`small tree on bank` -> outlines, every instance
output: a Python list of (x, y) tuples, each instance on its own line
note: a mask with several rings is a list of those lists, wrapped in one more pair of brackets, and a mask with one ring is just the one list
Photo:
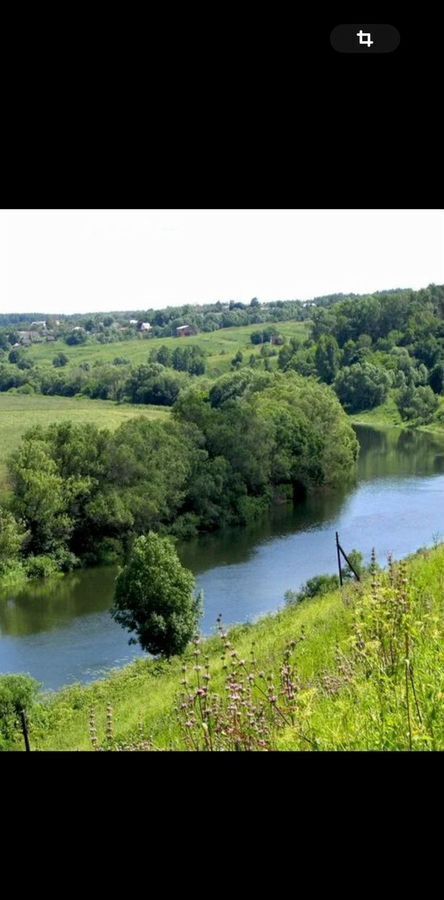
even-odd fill
[(140, 537), (136, 540), (128, 563), (117, 577), (112, 615), (119, 624), (138, 637), (129, 639), (131, 644), (137, 640), (145, 651), (168, 658), (182, 653), (196, 632), (201, 611), (201, 596), (194, 597), (195, 579), (191, 572), (181, 565), (172, 540), (151, 532), (146, 536)]

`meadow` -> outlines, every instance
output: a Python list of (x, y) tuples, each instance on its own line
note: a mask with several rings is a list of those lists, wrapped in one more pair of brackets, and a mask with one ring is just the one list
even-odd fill
[(115, 429), (124, 421), (135, 416), (141, 415), (150, 419), (162, 419), (169, 415), (169, 410), (163, 407), (125, 404), (118, 404), (111, 401), (92, 400), (84, 397), (67, 398), (57, 396), (27, 395), (10, 392), (0, 393), (0, 498), (8, 491), (6, 461), (10, 453), (17, 448), (24, 433), (37, 424), (45, 427), (51, 423), (68, 419), (75, 423), (92, 423), (100, 427)]
[[(207, 371), (210, 376), (216, 377), (230, 369), (231, 360), (238, 350), (249, 356), (253, 353), (258, 356), (260, 347), (251, 343), (250, 336), (252, 332), (259, 330), (266, 325), (253, 325), (221, 329), (184, 338), (169, 337), (159, 338), (141, 337), (109, 344), (102, 344), (94, 342), (68, 347), (64, 341), (58, 341), (34, 345), (26, 351), (29, 359), (40, 366), (51, 366), (53, 358), (60, 352), (64, 352), (69, 358), (68, 366), (77, 366), (83, 362), (93, 363), (97, 361), (112, 362), (117, 356), (127, 358), (131, 364), (136, 365), (147, 362), (150, 350), (164, 345), (173, 349), (178, 346), (194, 344), (202, 348), (207, 355)], [(288, 339), (297, 336), (305, 337), (308, 333), (308, 323), (290, 321), (276, 324), (277, 330)]]
[(444, 546), (418, 552), (402, 566), (390, 566), (388, 572), (377, 572), (362, 582), (289, 607), (250, 626), (239, 626), (224, 636), (212, 638), (169, 662), (142, 660), (91, 686), (75, 686), (48, 698), (35, 717), (31, 732), (33, 750), (147, 749), (191, 749), (179, 715), (185, 692), (195, 697), (193, 713), (187, 712), (190, 738), (202, 749), (207, 749), (199, 716), (200, 691), (193, 692), (201, 671), (209, 672), (210, 691), (222, 694), (228, 689), (236, 715), (243, 716), (238, 694), (251, 679), (261, 692), (256, 697), (256, 708), (262, 695), (285, 710), (285, 722), (274, 721), (270, 738), (272, 750), (399, 750), (444, 749), (444, 711), (442, 703), (444, 684), (443, 648), (444, 624)]

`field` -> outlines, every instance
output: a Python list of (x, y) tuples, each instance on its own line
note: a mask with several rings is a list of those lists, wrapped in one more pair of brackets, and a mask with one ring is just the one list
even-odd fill
[(170, 412), (164, 408), (139, 405), (119, 404), (110, 401), (92, 400), (81, 397), (75, 398), (53, 397), (38, 395), (21, 395), (9, 392), (0, 394), (0, 498), (7, 489), (6, 459), (19, 444), (22, 436), (28, 429), (36, 425), (46, 426), (53, 422), (69, 419), (75, 423), (90, 422), (100, 427), (116, 428), (124, 421), (137, 415), (142, 415), (152, 419), (165, 418)]
[[(406, 619), (410, 636), (408, 653), (412, 653), (415, 693), (405, 694), (404, 626), (400, 624), (397, 596), (391, 618), (385, 574), (377, 605), (368, 581), (361, 586), (349, 585), (342, 594), (336, 591), (284, 610), (251, 626), (241, 626), (231, 631), (229, 637), (238, 656), (249, 661), (253, 642), (257, 671), (261, 670), (267, 680), (272, 672), (278, 683), (283, 651), (290, 641), (304, 638), (293, 653), (298, 697), (297, 715), (292, 724), (278, 729), (273, 741), (277, 749), (362, 750), (444, 749), (443, 680), (443, 655), (444, 611), (443, 607), (444, 545), (430, 551), (420, 551), (407, 562), (405, 583), (414, 616)], [(33, 748), (44, 750), (92, 750), (88, 726), (91, 709), (95, 709), (98, 745), (104, 742), (108, 704), (112, 707), (114, 746), (150, 739), (157, 749), (183, 749), (183, 733), (178, 727), (174, 708), (180, 689), (182, 660), (176, 658), (170, 662), (140, 661), (94, 685), (72, 687), (52, 697), (32, 732)], [(220, 639), (213, 638), (203, 644), (203, 653), (208, 656), (212, 682), (218, 690), (224, 691)], [(378, 633), (381, 625), (389, 629), (391, 655), (398, 646), (399, 661), (397, 673), (392, 672), (377, 649), (378, 643), (372, 635)], [(364, 666), (352, 661), (353, 622), (358, 623), (366, 654)], [(190, 651), (185, 655), (189, 681), (193, 682), (194, 655)], [(354, 607), (366, 597), (368, 605), (355, 614)], [(311, 743), (306, 744), (300, 730), (301, 721)]]
[[(26, 350), (27, 356), (37, 364), (51, 366), (54, 356), (62, 350), (69, 358), (68, 366), (76, 366), (83, 362), (95, 363), (95, 361), (112, 362), (116, 356), (126, 357), (133, 365), (145, 363), (151, 349), (165, 345), (173, 348), (187, 344), (197, 344), (207, 353), (207, 369), (209, 375), (216, 376), (229, 370), (231, 359), (239, 349), (250, 356), (252, 352), (258, 355), (260, 348), (252, 344), (250, 338), (251, 333), (266, 325), (252, 325), (234, 328), (229, 328), (185, 338), (140, 338), (108, 344), (88, 343), (84, 345), (68, 346), (62, 341), (38, 344)], [(295, 321), (276, 323), (277, 330), (288, 338), (298, 335), (305, 336), (308, 330), (308, 324)]]

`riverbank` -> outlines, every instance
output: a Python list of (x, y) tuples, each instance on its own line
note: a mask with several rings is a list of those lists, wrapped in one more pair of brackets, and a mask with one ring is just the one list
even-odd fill
[[(265, 675), (265, 684), (272, 672), (277, 683), (285, 649), (291, 641), (299, 641), (292, 655), (297, 696), (296, 718), (272, 732), (272, 747), (284, 750), (307, 749), (410, 749), (444, 749), (443, 673), (444, 669), (444, 544), (432, 550), (419, 551), (406, 562), (407, 589), (401, 586), (412, 613), (410, 649), (414, 662), (416, 701), (408, 694), (407, 702), (417, 702), (419, 714), (409, 708), (411, 720), (409, 730), (406, 717), (406, 698), (403, 693), (404, 665), (401, 652), (398, 670), (382, 672), (380, 660), (373, 661), (374, 641), (368, 640), (367, 668), (375, 664), (373, 676), (367, 678), (355, 652), (357, 620), (363, 629), (364, 638), (370, 638), (375, 603), (366, 603), (372, 589), (369, 581), (307, 601), (295, 608), (289, 607), (250, 626), (241, 626), (231, 630), (229, 636), (232, 647), (228, 652), (248, 661), (254, 645), (254, 671)], [(91, 750), (90, 717), (93, 709), (98, 746), (116, 749), (144, 744), (160, 749), (183, 749), (187, 746), (175, 710), (181, 686), (183, 661), (188, 666), (190, 684), (196, 676), (193, 672), (194, 659), (192, 649), (182, 659), (174, 659), (169, 663), (143, 659), (91, 686), (75, 686), (46, 699), (34, 719), (31, 732), (32, 745), (35, 750)], [(224, 692), (224, 674), (220, 638), (215, 637), (202, 643), (203, 656), (207, 657), (214, 691)], [(395, 601), (397, 593), (390, 588), (388, 573), (379, 575), (384, 585), (379, 589), (381, 615), (386, 616), (391, 595)], [(405, 634), (398, 634), (396, 622), (386, 617), (383, 622), (390, 630), (392, 648)], [(109, 706), (111, 710), (113, 740), (105, 742)], [(381, 719), (381, 709), (387, 709), (387, 720)]]
[[(422, 426), (413, 426), (401, 418), (399, 411), (394, 401), (393, 397), (389, 397), (387, 401), (380, 406), (370, 410), (356, 413), (349, 416), (353, 424), (371, 426), (377, 428), (394, 428), (412, 432), (413, 431), (425, 432), (435, 434), (444, 435), (444, 417), (442, 422), (432, 422), (431, 424)], [(444, 397), (441, 400), (441, 415), (444, 411)]]

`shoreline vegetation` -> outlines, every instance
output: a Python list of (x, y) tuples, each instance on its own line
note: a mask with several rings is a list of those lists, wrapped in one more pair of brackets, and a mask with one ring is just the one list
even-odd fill
[[(412, 424), (402, 419), (394, 401), (391, 396), (384, 404), (371, 410), (352, 414), (349, 417), (352, 423), (357, 425), (370, 426), (376, 428), (390, 428), (411, 431), (417, 431), (444, 436), (444, 420), (440, 422), (436, 421), (426, 425)], [(444, 397), (441, 401), (441, 408), (444, 408)]]
[[(237, 626), (212, 638), (191, 645), (184, 655), (168, 661), (140, 660), (92, 685), (76, 685), (42, 697), (29, 718), (32, 750), (182, 750), (186, 749), (375, 750), (443, 750), (444, 742), (443, 674), (444, 670), (444, 603), (443, 598), (444, 548), (442, 544), (430, 550), (421, 549), (400, 563), (389, 561), (388, 570), (381, 571), (376, 563), (364, 580), (287, 607), (250, 625)], [(212, 709), (207, 720), (213, 728), (213, 746), (207, 745), (200, 701), (205, 695)], [(226, 701), (227, 691), (238, 722), (235, 738), (239, 747), (230, 746), (230, 700)], [(18, 733), (5, 749), (24, 749)], [(238, 697), (246, 696), (246, 716)], [(208, 682), (202, 681), (201, 673), (208, 673)], [(206, 696), (199, 684), (209, 686)]]
[(228, 373), (205, 388), (197, 381), (177, 399), (169, 418), (154, 421), (135, 415), (113, 431), (98, 428), (95, 424), (64, 421), (30, 429), (7, 462), (12, 493), (7, 505), (0, 507), (0, 575), (10, 580), (16, 576), (45, 577), (82, 566), (126, 561), (136, 538), (151, 531), (181, 539), (235, 525), (245, 525), (264, 515), (277, 495), (297, 503), (313, 490), (333, 485), (353, 476), (359, 449), (357, 437), (337, 397), (328, 386), (293, 372), (255, 372), (250, 369)]

